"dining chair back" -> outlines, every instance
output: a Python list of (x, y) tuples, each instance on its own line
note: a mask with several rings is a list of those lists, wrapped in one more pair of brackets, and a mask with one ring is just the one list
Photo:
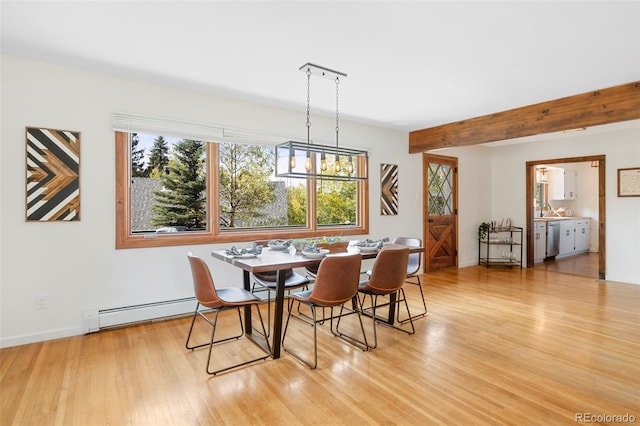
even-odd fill
[(379, 295), (385, 295), (397, 292), (403, 285), (406, 277), (409, 252), (409, 248), (403, 247), (383, 247), (378, 254), (372, 268), (370, 277), (366, 284), (362, 289), (366, 289)]
[[(422, 304), (422, 308), (419, 313), (414, 311), (411, 319), (415, 319), (426, 316), (427, 312), (426, 300), (422, 286), (420, 276), (422, 253), (411, 253), (409, 257), (405, 282), (418, 287)], [(422, 247), (422, 240), (418, 238), (406, 237), (396, 237), (392, 242), (395, 244), (403, 245), (409, 247)], [(408, 322), (409, 318), (402, 319), (400, 316), (400, 310), (398, 310), (397, 321), (402, 324)]]
[(194, 291), (197, 301), (204, 306), (211, 308), (217, 308), (223, 306), (224, 302), (219, 297), (209, 269), (205, 262), (200, 258), (193, 255), (190, 251), (188, 254), (188, 258), (192, 275)]
[(323, 306), (328, 307), (341, 305), (352, 299), (357, 294), (360, 271), (361, 259), (361, 254), (355, 254), (351, 255), (341, 255), (329, 256), (323, 259), (319, 266), (315, 282), (313, 289), (309, 295), (308, 301), (318, 306)]
[[(187, 349), (193, 350), (207, 345), (209, 349), (206, 370), (208, 374), (215, 374), (268, 358), (271, 352), (260, 310), (261, 300), (250, 292), (242, 288), (230, 287), (216, 288), (215, 284), (210, 271), (205, 261), (189, 252), (187, 256), (192, 274), (194, 290), (197, 302), (185, 345)], [(238, 339), (245, 334), (240, 309), (241, 307), (250, 308), (255, 307), (260, 321), (262, 333), (265, 338), (264, 346), (257, 342), (253, 342), (262, 349), (263, 355), (215, 370), (211, 370), (213, 348), (216, 344)], [(215, 335), (220, 312), (230, 309), (237, 310), (240, 327), (240, 333), (233, 336), (215, 340)], [(195, 345), (189, 344), (193, 333), (195, 323), (198, 316), (212, 327), (211, 337), (208, 342)], [(208, 318), (206, 310), (201, 310), (202, 307), (212, 311), (213, 319)]]

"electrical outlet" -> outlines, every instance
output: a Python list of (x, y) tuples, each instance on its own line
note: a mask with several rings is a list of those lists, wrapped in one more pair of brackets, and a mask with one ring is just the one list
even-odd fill
[(47, 299), (46, 295), (36, 295), (35, 298), (35, 309), (46, 309), (47, 307)]

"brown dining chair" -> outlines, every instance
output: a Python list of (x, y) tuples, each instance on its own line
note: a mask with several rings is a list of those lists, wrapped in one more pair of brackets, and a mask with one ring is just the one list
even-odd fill
[[(205, 346), (209, 347), (206, 372), (214, 375), (218, 373), (268, 358), (271, 354), (271, 349), (268, 341), (260, 309), (261, 300), (250, 292), (242, 288), (227, 287), (223, 288), (216, 288), (208, 266), (202, 259), (189, 252), (188, 258), (193, 278), (193, 282), (197, 303), (185, 345), (187, 349), (191, 350)], [(265, 337), (266, 349), (255, 342), (263, 351), (264, 355), (253, 359), (215, 370), (210, 370), (213, 348), (216, 344), (238, 339), (245, 334), (240, 307), (255, 307), (261, 324), (262, 332)], [(220, 312), (232, 309), (237, 310), (240, 324), (240, 334), (215, 341), (216, 329)], [(211, 338), (209, 342), (196, 345), (190, 345), (190, 340), (197, 316), (203, 318), (212, 328)], [(208, 317), (201, 307), (213, 310), (213, 320)]]
[[(255, 293), (261, 290), (267, 290), (267, 329), (265, 337), (269, 337), (271, 328), (271, 293), (276, 291), (277, 287), (277, 275), (278, 271), (265, 271), (261, 272), (253, 272), (253, 278), (252, 293)], [(285, 274), (285, 283), (284, 281), (285, 292), (290, 293), (291, 290), (302, 288), (307, 289), (310, 282), (309, 278), (301, 275), (291, 269), (287, 269), (280, 272)], [(259, 245), (266, 246), (268, 245), (268, 241), (256, 241), (255, 243)]]
[[(408, 261), (406, 277), (405, 278), (405, 283), (417, 286), (419, 290), (422, 302), (423, 308), (420, 312), (413, 315), (411, 319), (416, 319), (426, 316), (427, 312), (427, 308), (424, 294), (419, 274), (421, 266), (422, 253), (410, 253)], [(395, 237), (392, 243), (410, 247), (421, 247), (422, 243), (421, 239), (408, 237)], [(400, 319), (400, 310), (397, 311), (397, 321), (402, 324), (408, 322), (410, 318)]]
[[(377, 348), (377, 338), (376, 323), (381, 322), (376, 315), (376, 310), (383, 306), (392, 307), (390, 301), (378, 305), (378, 298), (381, 296), (388, 296), (395, 295), (395, 299), (396, 308), (399, 309), (402, 301), (404, 303), (411, 327), (412, 329), (408, 330), (389, 324), (386, 321), (382, 322), (408, 334), (415, 334), (415, 329), (403, 287), (405, 280), (409, 255), (409, 247), (384, 247), (378, 254), (374, 262), (369, 279), (360, 283), (358, 291), (362, 296), (359, 300), (360, 310), (372, 318), (373, 325), (374, 343), (368, 347), (371, 349)], [(370, 296), (370, 304), (365, 308), (366, 296)]]
[[(299, 360), (312, 369), (317, 368), (317, 332), (318, 322), (316, 312), (316, 308), (331, 308), (330, 330), (334, 335), (366, 351), (369, 347), (359, 310), (346, 307), (347, 301), (352, 306), (357, 306), (357, 296), (362, 255), (358, 253), (348, 254), (330, 255), (324, 258), (320, 264), (316, 276), (315, 283), (312, 290), (291, 294), (289, 301), (289, 312), (283, 333), (282, 346), (284, 350), (290, 353)], [(313, 361), (286, 345), (287, 334), (293, 310), (292, 306), (295, 301), (310, 307), (312, 320), (308, 323), (313, 327)], [(360, 340), (354, 336), (348, 335), (340, 331), (340, 321), (346, 310), (350, 314), (356, 314), (358, 319), (363, 338)], [(340, 306), (337, 323), (334, 330), (334, 321), (333, 308)], [(306, 323), (302, 317), (295, 317)]]

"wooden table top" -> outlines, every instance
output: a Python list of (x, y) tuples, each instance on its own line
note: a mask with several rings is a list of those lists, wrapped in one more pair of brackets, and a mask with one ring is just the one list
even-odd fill
[[(212, 257), (238, 267), (246, 271), (257, 272), (270, 271), (310, 266), (319, 264), (322, 259), (314, 259), (306, 257), (302, 253), (291, 250), (278, 251), (265, 247), (260, 255), (248, 258), (236, 257), (226, 254), (225, 250), (217, 250), (211, 252)], [(349, 246), (346, 252), (329, 253), (331, 255), (342, 255), (360, 253), (356, 246)], [(379, 252), (366, 252), (361, 254), (363, 259), (372, 259), (376, 257)], [(420, 253), (424, 251), (424, 247), (409, 247), (411, 253)], [(384, 247), (404, 247), (399, 245), (391, 244)]]

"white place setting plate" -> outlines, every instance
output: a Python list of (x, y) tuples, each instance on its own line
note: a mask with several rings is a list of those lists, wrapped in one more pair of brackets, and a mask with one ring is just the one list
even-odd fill
[(331, 251), (327, 249), (320, 249), (320, 251), (318, 252), (308, 252), (302, 251), (302, 254), (306, 257), (312, 259), (319, 259), (324, 257)]
[(245, 259), (249, 258), (253, 258), (257, 257), (257, 254), (251, 253), (243, 253), (245, 254), (235, 255), (232, 257), (236, 258)]
[(380, 249), (376, 246), (355, 246), (363, 253), (370, 253), (378, 251)]

